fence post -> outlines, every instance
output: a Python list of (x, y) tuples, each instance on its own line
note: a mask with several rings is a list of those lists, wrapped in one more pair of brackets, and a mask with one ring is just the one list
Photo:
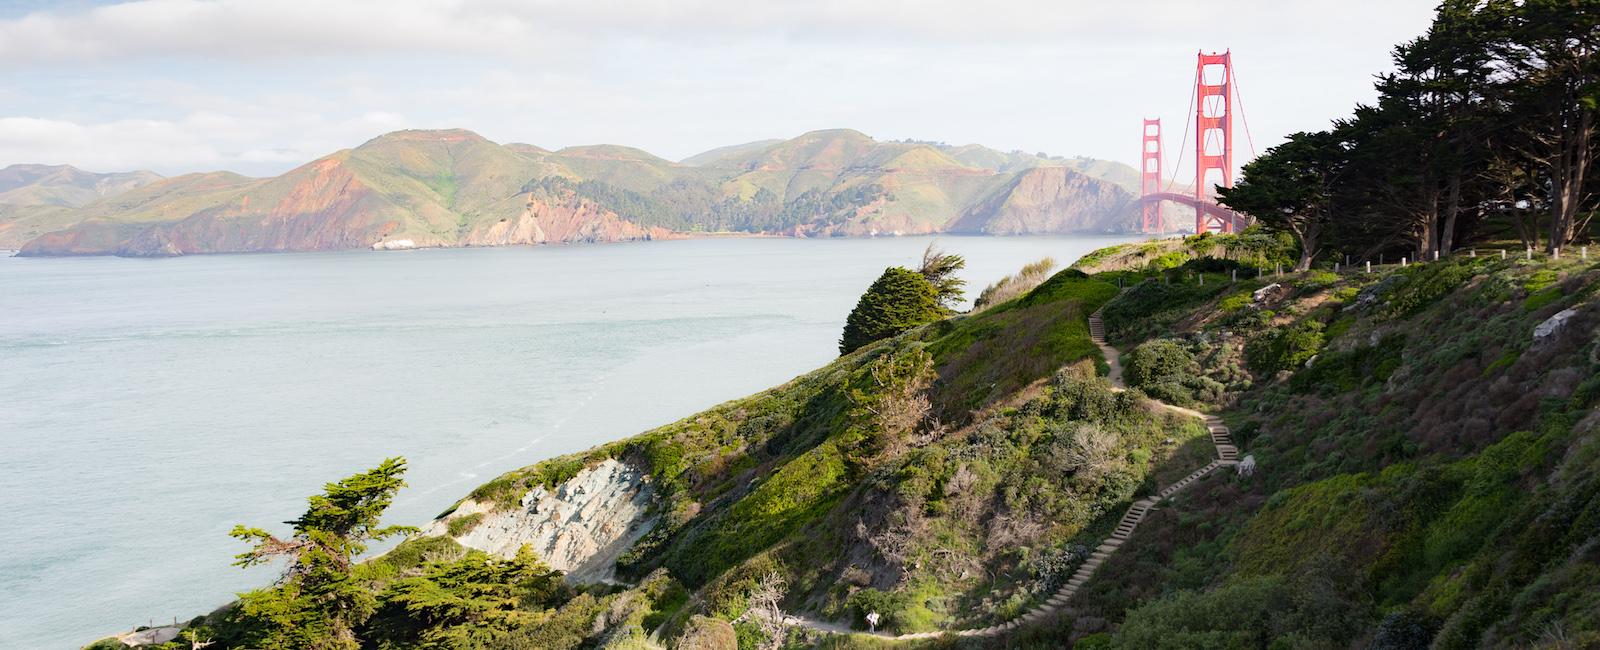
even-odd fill
[(1435, 250), (1433, 256), (1433, 260), (1437, 262), (1440, 258), (1440, 251), (1436, 250)]
[(1507, 255), (1507, 251), (1505, 249), (1501, 249), (1500, 252), (1500, 256), (1502, 259), (1506, 259)]
[(1407, 266), (1408, 261), (1408, 257), (1403, 256), (1400, 261), (1400, 266), (1404, 268), (1405, 267)]
[(1470, 257), (1475, 258), (1476, 258), (1476, 252), (1475, 248), (1470, 250)]
[(1555, 260), (1560, 260), (1560, 248), (1553, 248), (1552, 258)]
[(1231, 271), (1231, 282), (1237, 282), (1237, 270), (1236, 268)]
[(1371, 274), (1371, 268), (1372, 264), (1370, 260), (1365, 262), (1365, 272)]
[(1526, 259), (1531, 261), (1533, 252), (1531, 246), (1526, 249)]
[(1334, 273), (1338, 273), (1339, 271), (1340, 265), (1339, 267), (1339, 262), (1335, 262), (1334, 265)]

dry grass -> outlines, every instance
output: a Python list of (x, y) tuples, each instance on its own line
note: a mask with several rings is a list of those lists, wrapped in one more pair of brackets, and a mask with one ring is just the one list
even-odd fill
[(1041, 284), (1049, 278), (1056, 264), (1053, 258), (1045, 257), (1024, 266), (1016, 275), (1008, 275), (983, 290), (975, 301), (973, 311), (976, 312), (1003, 303), (1026, 293)]

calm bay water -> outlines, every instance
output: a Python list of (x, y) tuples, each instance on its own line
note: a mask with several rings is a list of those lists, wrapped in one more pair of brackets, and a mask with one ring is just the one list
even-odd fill
[[(236, 522), (282, 530), (322, 485), (397, 455), (409, 458), (408, 487), (385, 518), (388, 523), (422, 524), (472, 488), (506, 470), (627, 436), (786, 380), (832, 360), (843, 320), (861, 292), (886, 265), (915, 265), (928, 238), (838, 240), (736, 239), (520, 248), (187, 257), (166, 260), (0, 258), (0, 510), (9, 517), (0, 537), (0, 646), (67, 649), (131, 626), (194, 617), (271, 578), (272, 572), (230, 567), (243, 545), (226, 536)], [(944, 237), (941, 246), (967, 257), (970, 293), (1046, 254), (1063, 263), (1121, 239)]]

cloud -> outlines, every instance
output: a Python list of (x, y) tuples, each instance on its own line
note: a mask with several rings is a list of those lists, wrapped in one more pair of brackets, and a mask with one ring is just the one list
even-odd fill
[(84, 8), (74, 3), (0, 21), (0, 162), (64, 162), (110, 170), (148, 166), (164, 173), (221, 168), (256, 174), (273, 173), (397, 128), (469, 128), (497, 141), (520, 141), (550, 147), (607, 142), (636, 146), (677, 159), (715, 146), (833, 127), (853, 127), (880, 138), (919, 138), (1130, 161), (1138, 117), (1165, 117), (1169, 158), (1179, 149), (1196, 49), (1234, 48), (1256, 149), (1266, 149), (1283, 133), (1320, 127), (1371, 96), (1371, 75), (1386, 68), (1390, 46), (1425, 30), (1434, 0), (1351, 0), (1334, 12), (1319, 4), (1247, 0), (1126, 2), (921, 0), (316, 0), (144, 0)]
[(1037, 0), (990, 3), (965, 0), (586, 0), (138, 0), (79, 10), (40, 11), (0, 22), (0, 65), (194, 55), (261, 61), (284, 57), (339, 57), (376, 54), (528, 55), (598, 47), (597, 41), (652, 39), (692, 43), (719, 40), (816, 41), (874, 39), (893, 41), (983, 43), (995, 46), (1030, 45), (1045, 42), (1089, 44), (1152, 42), (1173, 37), (1204, 40), (1207, 34), (1286, 34), (1311, 24), (1325, 33), (1347, 32), (1394, 8), (1389, 0), (1351, 0), (1335, 11), (1320, 3), (1250, 1), (1217, 3), (1171, 0), (1148, 2), (1088, 2)]
[[(32, 162), (73, 165), (95, 171), (117, 171), (140, 168), (172, 174), (211, 169), (230, 169), (247, 173), (274, 173), (364, 140), (376, 134), (410, 126), (403, 116), (390, 113), (370, 113), (351, 120), (327, 121), (313, 117), (238, 116), (198, 111), (178, 120), (117, 120), (88, 123), (32, 117), (0, 117), (0, 151), (26, 152), (24, 158), (8, 162)], [(283, 146), (263, 147), (262, 142), (280, 142)]]

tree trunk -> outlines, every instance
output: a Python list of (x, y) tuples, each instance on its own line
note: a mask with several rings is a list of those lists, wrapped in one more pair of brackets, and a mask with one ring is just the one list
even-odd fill
[(1455, 235), (1461, 198), (1462, 184), (1461, 175), (1458, 170), (1450, 175), (1444, 209), (1444, 219), (1440, 234), (1438, 251), (1443, 255), (1448, 255), (1453, 251), (1455, 244)]
[(1593, 111), (1580, 110), (1573, 120), (1573, 124), (1564, 126), (1558, 144), (1558, 149), (1551, 172), (1550, 236), (1548, 241), (1547, 252), (1553, 252), (1573, 240), (1590, 154), (1589, 149), (1590, 137), (1593, 126)]

